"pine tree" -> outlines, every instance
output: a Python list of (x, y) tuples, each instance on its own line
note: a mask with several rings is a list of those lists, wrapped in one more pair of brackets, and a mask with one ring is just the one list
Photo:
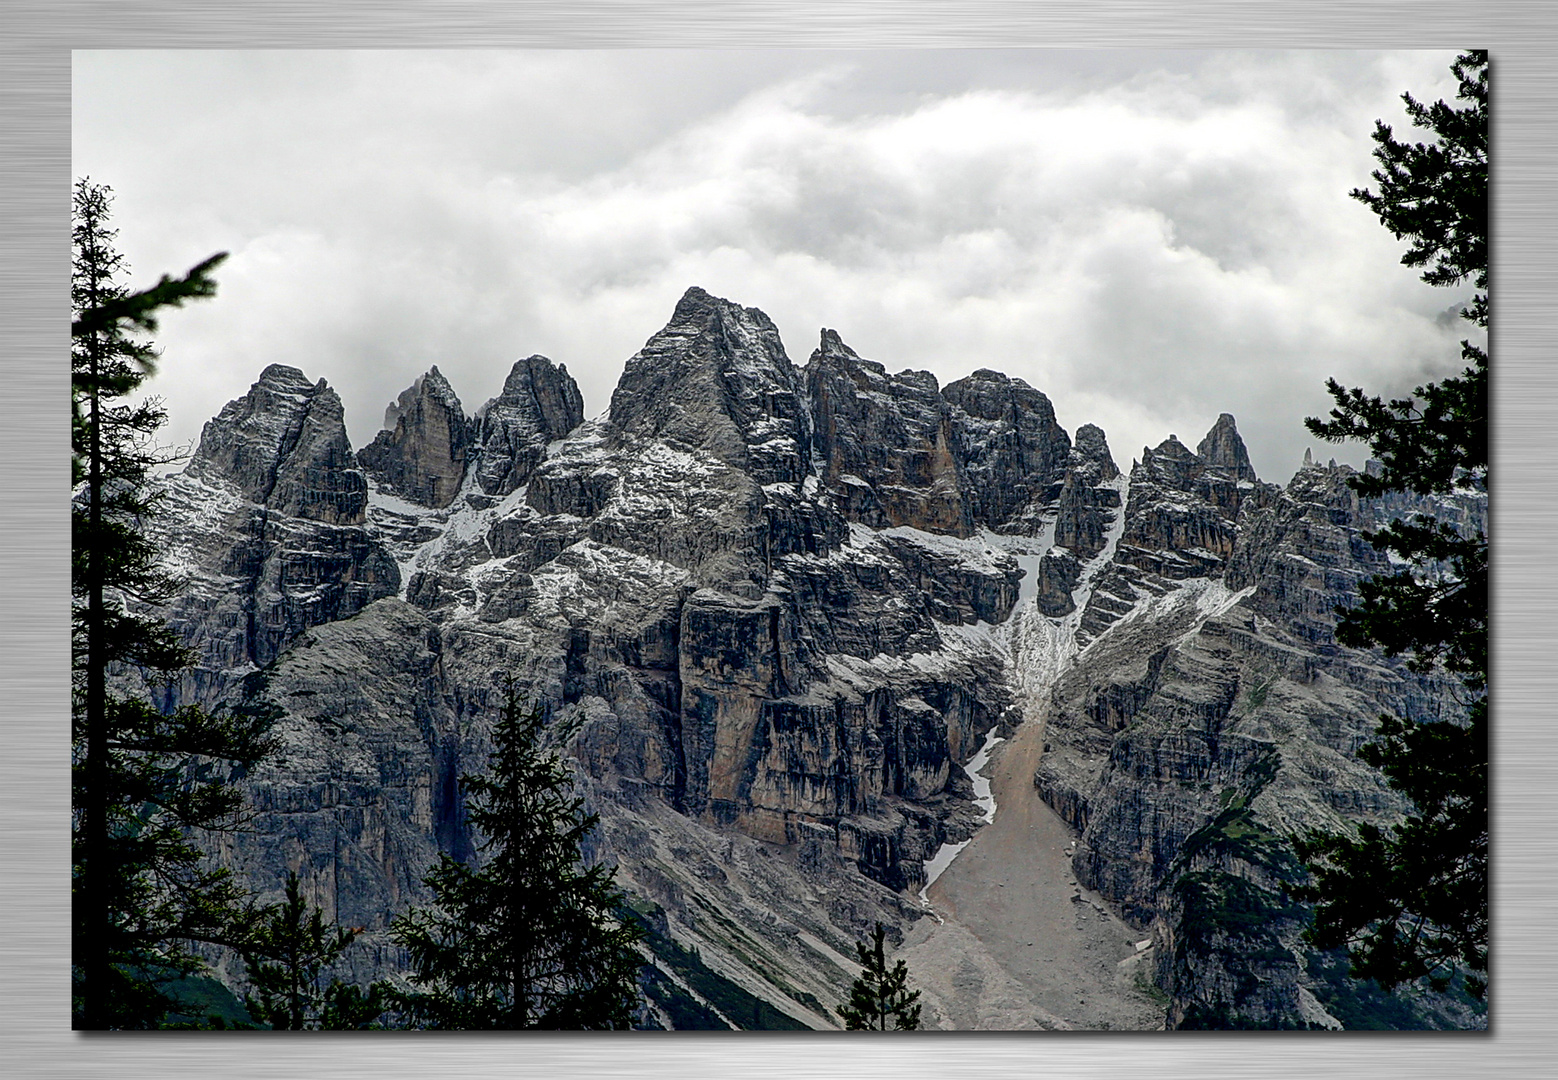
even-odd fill
[(73, 710), (72, 767), (73, 1017), (77, 1027), (155, 1027), (175, 1004), (165, 988), (173, 980), (201, 969), (191, 942), (230, 942), (242, 895), (226, 872), (208, 867), (191, 832), (235, 827), (242, 804), (227, 774), (266, 753), (265, 715), (213, 715), (190, 706), (165, 714), (138, 692), (185, 669), (191, 658), (169, 627), (145, 611), (169, 599), (177, 585), (158, 568), (157, 552), (143, 530), (158, 503), (150, 471), (173, 459), (151, 441), (166, 416), (155, 399), (125, 403), (155, 369), (156, 349), (134, 334), (155, 331), (158, 309), (213, 294), (210, 272), (224, 256), (213, 256), (179, 279), (162, 278), (152, 289), (132, 293), (119, 282), (127, 267), (111, 243), (109, 188), (82, 179), (73, 190), (72, 359), (72, 595)]
[[(1407, 568), (1362, 583), (1357, 606), (1339, 612), (1338, 641), (1356, 647), (1380, 646), (1387, 656), (1404, 655), (1415, 672), (1443, 671), (1460, 680), (1468, 713), (1465, 722), (1382, 716), (1378, 739), (1358, 753), (1413, 803), (1411, 813), (1391, 830), (1359, 825), (1356, 835), (1311, 836), (1298, 845), (1314, 877), (1304, 896), (1318, 902), (1312, 940), (1324, 949), (1348, 945), (1354, 977), (1371, 977), (1387, 988), (1424, 977), (1443, 990), (1459, 967), (1488, 971), (1488, 538), (1425, 514), (1391, 523), (1366, 537), (1378, 548), (1398, 556)], [(1413, 124), (1434, 134), (1429, 143), (1400, 143), (1382, 121), (1375, 128), (1378, 193), (1359, 188), (1350, 194), (1371, 207), (1396, 237), (1412, 241), (1403, 263), (1426, 267), (1422, 279), (1446, 287), (1471, 278), (1477, 292), (1462, 316), (1484, 330), (1488, 325), (1488, 56), (1475, 50), (1460, 56), (1453, 66), (1463, 107), (1404, 99)], [(1388, 402), (1328, 380), (1335, 404), (1327, 420), (1306, 420), (1310, 432), (1330, 441), (1363, 440), (1383, 466), (1349, 481), (1365, 497), (1401, 491), (1423, 495), (1488, 491), (1488, 352), (1464, 340), (1462, 374), (1415, 389), (1412, 397)], [(1467, 987), (1480, 996), (1486, 982), (1473, 976)]]
[(861, 941), (856, 943), (858, 959), (864, 970), (852, 984), (849, 1001), (839, 1006), (839, 1014), (845, 1021), (847, 1030), (889, 1030), (888, 1023), (890, 1017), (896, 1030), (917, 1030), (919, 1025), (922, 1006), (916, 1003), (921, 992), (906, 990), (907, 968), (904, 960), (899, 960), (890, 971), (886, 964), (884, 948), (885, 930), (881, 923), (876, 923), (870, 947)]
[(433, 908), (412, 911), (394, 921), (391, 934), (410, 956), (412, 988), (396, 995), (396, 1005), (413, 1025), (449, 1029), (608, 1029), (629, 1027), (639, 1001), (637, 980), (642, 961), (637, 945), (644, 933), (637, 923), (617, 918), (624, 899), (608, 866), (581, 867), (582, 843), (599, 819), (583, 812), (583, 799), (567, 794), (572, 780), (558, 754), (541, 749), (543, 727), (539, 710), (522, 710), (512, 688), (495, 728), (488, 775), (462, 775), (468, 818), (482, 838), (477, 849), (487, 857), (477, 870), (444, 855), (424, 880), (436, 899)]
[(381, 984), (374, 984), (365, 991), (335, 978), (321, 987), (322, 972), (339, 959), (356, 938), (357, 930), (325, 925), (321, 910), (309, 907), (302, 898), (297, 873), (289, 873), (283, 901), (254, 913), (251, 932), (241, 948), (252, 989), (243, 1000), (252, 1018), (276, 1030), (368, 1028), (387, 1008)]

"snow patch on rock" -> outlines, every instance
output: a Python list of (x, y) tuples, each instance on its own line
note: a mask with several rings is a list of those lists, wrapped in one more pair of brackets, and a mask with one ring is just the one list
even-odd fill
[[(988, 824), (994, 821), (997, 809), (990, 781), (982, 772), (989, 762), (992, 751), (1003, 740), (993, 728), (986, 736), (983, 745), (963, 768), (973, 784), (976, 804), (983, 810), (983, 821)], [(960, 842), (943, 844), (931, 859), (924, 860), (925, 882), (919, 893), (922, 903), (929, 906), (928, 889), (953, 861), (971, 842), (971, 838)]]

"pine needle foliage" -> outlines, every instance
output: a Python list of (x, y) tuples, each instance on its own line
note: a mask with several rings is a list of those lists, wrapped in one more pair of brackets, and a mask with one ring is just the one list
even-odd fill
[(639, 1005), (642, 927), (617, 917), (625, 902), (610, 866), (582, 866), (582, 844), (599, 821), (571, 791), (571, 775), (558, 753), (542, 749), (543, 724), (540, 710), (522, 708), (512, 689), (494, 730), (488, 773), (462, 775), (468, 819), (480, 837), (478, 869), (444, 855), (423, 881), (434, 893), (434, 907), (412, 911), (394, 921), (391, 937), (410, 954), (410, 988), (397, 992), (394, 1003), (412, 1026), (446, 1029), (620, 1029), (630, 1027)]
[(83, 179), (73, 188), (72, 357), (72, 767), (73, 1023), (88, 1028), (157, 1027), (177, 1004), (166, 988), (202, 968), (191, 943), (231, 944), (244, 897), (227, 872), (211, 867), (194, 841), (195, 834), (237, 828), (243, 807), (232, 777), (269, 751), (268, 716), (257, 712), (214, 715), (192, 706), (164, 712), (147, 699), (152, 688), (175, 677), (192, 659), (173, 631), (151, 612), (179, 587), (159, 566), (158, 553), (144, 531), (160, 500), (150, 474), (174, 458), (152, 442), (166, 416), (156, 399), (126, 402), (155, 369), (157, 350), (136, 334), (154, 329), (158, 310), (214, 293), (210, 272), (224, 256), (212, 256), (181, 279), (164, 278), (152, 289), (132, 293), (120, 281), (128, 269), (113, 245), (110, 188)]
[(885, 928), (879, 921), (875, 926), (870, 947), (863, 942), (856, 942), (857, 956), (863, 970), (852, 984), (849, 1001), (839, 1006), (839, 1013), (846, 1023), (846, 1030), (916, 1030), (919, 1026), (922, 1007), (918, 1002), (920, 991), (907, 991), (907, 965), (901, 958), (890, 970), (885, 959)]
[[(1349, 646), (1380, 648), (1422, 674), (1440, 670), (1460, 680), (1467, 709), (1465, 722), (1382, 716), (1377, 739), (1358, 753), (1412, 802), (1412, 812), (1390, 830), (1362, 824), (1353, 835), (1311, 835), (1297, 844), (1313, 875), (1304, 897), (1317, 903), (1311, 940), (1322, 949), (1347, 945), (1354, 977), (1375, 979), (1386, 988), (1424, 978), (1437, 989), (1448, 988), (1458, 969), (1488, 971), (1488, 537), (1425, 514), (1390, 523), (1365, 538), (1407, 565), (1396, 573), (1361, 582), (1358, 604), (1338, 612), (1337, 640)], [(1382, 121), (1374, 132), (1377, 192), (1359, 188), (1350, 194), (1372, 208), (1396, 237), (1411, 240), (1403, 264), (1422, 267), (1426, 283), (1446, 287), (1471, 279), (1476, 292), (1461, 316), (1484, 330), (1488, 327), (1488, 54), (1471, 50), (1454, 61), (1460, 107), (1441, 101), (1430, 106), (1403, 95), (1413, 124), (1434, 136), (1427, 143), (1402, 143)], [(1468, 341), (1461, 342), (1466, 368), (1458, 376), (1416, 388), (1410, 397), (1389, 401), (1327, 381), (1335, 405), (1326, 420), (1307, 419), (1309, 431), (1330, 441), (1362, 440), (1383, 466), (1349, 481), (1362, 496), (1404, 492), (1426, 495), (1489, 491), (1488, 416), (1489, 352)], [(1465, 985), (1480, 997), (1487, 982), (1474, 976)]]
[(358, 934), (354, 929), (325, 924), (322, 912), (304, 902), (297, 873), (289, 873), (283, 901), (253, 913), (250, 935), (241, 948), (251, 986), (243, 1001), (252, 1018), (275, 1030), (339, 1030), (371, 1027), (387, 1007), (381, 983), (363, 990), (334, 978), (322, 986), (323, 972), (336, 963)]

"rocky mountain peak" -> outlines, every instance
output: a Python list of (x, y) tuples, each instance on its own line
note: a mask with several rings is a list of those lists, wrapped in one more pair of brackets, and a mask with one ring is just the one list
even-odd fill
[(453, 500), (464, 479), (468, 449), (472, 440), (471, 426), (452, 387), (435, 365), (386, 408), (384, 428), (367, 447), (358, 453), (358, 462), (380, 485), (409, 500), (425, 506), (443, 508)]
[(1178, 440), (1176, 435), (1171, 434), (1156, 447), (1144, 447), (1139, 468), (1133, 469), (1132, 480), (1133, 487), (1138, 481), (1187, 492), (1204, 470), (1205, 462), (1196, 454)]
[(1094, 424), (1084, 424), (1077, 429), (1072, 449), (1072, 466), (1076, 471), (1100, 482), (1112, 480), (1120, 475), (1119, 470), (1112, 458), (1104, 431)]
[(447, 406), (459, 407), (459, 400), (452, 387), (435, 364), (409, 387), (400, 394), (396, 401), (387, 405), (383, 428), (392, 431), (400, 421), (415, 409), (418, 400), (431, 400)]
[(810, 375), (813, 371), (843, 378), (850, 383), (858, 400), (851, 402), (849, 398), (838, 398), (834, 400), (855, 412), (886, 403), (871, 396), (878, 395), (891, 400), (893, 405), (913, 403), (918, 416), (901, 418), (911, 425), (917, 420), (934, 424), (941, 413), (939, 384), (932, 372), (908, 370), (889, 375), (885, 365), (861, 356), (843, 340), (836, 330), (822, 328), (818, 348), (813, 351), (803, 372), (811, 385), (825, 386), (829, 380), (827, 375), (815, 379)]
[(1053, 419), (1053, 410), (1045, 396), (1032, 388), (1021, 379), (1013, 379), (1002, 373), (987, 369), (978, 369), (969, 376), (949, 384), (942, 391), (943, 396), (973, 417), (986, 420), (1013, 419), (1020, 403), (1038, 411), (1047, 410)]
[[(837, 354), (859, 359), (857, 354), (842, 339), (836, 330), (825, 327), (821, 329), (818, 351), (826, 355)], [(886, 369), (878, 365), (874, 365), (880, 368), (884, 374)]]
[(583, 400), (579, 388), (564, 366), (538, 354), (515, 361), (499, 395), (482, 406), (477, 412), (475, 442), (481, 448), (475, 476), (483, 491), (490, 496), (503, 496), (523, 486), (544, 456), (547, 443), (562, 438), (583, 422)]
[[(674, 308), (666, 329), (687, 328), (696, 331), (701, 330), (724, 309), (733, 309), (738, 312), (749, 311), (731, 301), (715, 296), (698, 286), (690, 286), (678, 301)], [(766, 322), (766, 316), (757, 309), (750, 309), (750, 313), (761, 316)]]
[(1236, 479), (1253, 481), (1259, 479), (1252, 466), (1244, 443), (1237, 431), (1234, 417), (1228, 413), (1222, 413), (1214, 425), (1198, 445), (1197, 453), (1209, 467), (1230, 470)]
[(357, 524), (363, 521), (366, 502), (366, 480), (356, 466), (344, 426), (344, 411), (338, 394), (322, 379), (312, 384), (299, 369), (274, 363), (266, 367), (246, 395), (230, 402), (203, 429), (200, 443), (186, 471), (195, 478), (232, 487), (249, 500), (287, 514), (333, 524)]
[(979, 369), (969, 376), (951, 383), (941, 391), (943, 398), (953, 406), (952, 418), (965, 476), (967, 497), (974, 521), (1005, 531), (1032, 531), (1043, 508), (1055, 502), (1071, 458), (1071, 441), (1057, 422), (1049, 398), (1023, 381), (988, 369)]
[(868, 379), (888, 379), (886, 367), (881, 363), (861, 357), (855, 350), (844, 341), (838, 331), (825, 327), (820, 330), (819, 344), (808, 360), (807, 369), (816, 364), (828, 364), (845, 369), (861, 368)]
[(798, 483), (809, 470), (810, 421), (797, 385), (796, 374), (772, 321), (760, 310), (744, 307), (695, 287), (683, 294), (669, 323), (628, 360), (611, 400), (610, 419), (619, 440), (660, 439), (680, 449), (707, 453), (723, 463), (750, 473), (759, 484), (781, 482)]
[(941, 394), (936, 378), (928, 371), (907, 371), (889, 375), (883, 365), (860, 357), (833, 331), (825, 329), (803, 372), (816, 427), (815, 438), (825, 485), (847, 518), (872, 527), (907, 526), (965, 537), (973, 533), (974, 520), (965, 496), (966, 484), (957, 460), (952, 405)]
[(1240, 511), (1247, 502), (1259, 505), (1270, 498), (1272, 489), (1240, 474), (1238, 461), (1242, 455), (1245, 470), (1249, 463), (1230, 416), (1225, 413), (1201, 445), (1219, 456), (1216, 466), (1184, 445), (1172, 434), (1156, 447), (1146, 447), (1131, 473), (1124, 530), (1119, 545), (1119, 562), (1150, 574), (1173, 580), (1221, 575), (1234, 548)]
[(206, 703), (218, 700), (257, 667), (268, 665), (303, 629), (349, 616), (399, 588), (399, 571), (366, 522), (367, 480), (350, 451), (340, 398), (323, 380), (313, 383), (296, 367), (270, 364), (245, 395), (230, 402), (203, 429), (200, 445), (184, 472), (166, 478), (167, 511), (161, 543), (170, 561), (199, 584), (173, 600), (169, 619), (202, 660), (175, 692)]
[(285, 364), (273, 363), (264, 368), (255, 383), (251, 388), (251, 393), (256, 389), (280, 393), (310, 393), (316, 385), (299, 369)]
[[(627, 362), (628, 371), (653, 366), (659, 362), (705, 356), (725, 361), (733, 373), (747, 378), (772, 379), (780, 383), (793, 383), (793, 367), (779, 339), (777, 328), (765, 313), (756, 308), (747, 308), (694, 286), (686, 291), (676, 305), (666, 326), (649, 338), (644, 347)], [(613, 420), (621, 425), (627, 417), (619, 417), (613, 409)]]
[(312, 398), (314, 386), (298, 368), (273, 363), (265, 368), (245, 395), (227, 403), (218, 415), (204, 425), (201, 440), (185, 471), (204, 480), (231, 483), (253, 501), (264, 502), (274, 482), (275, 469), (283, 447)]

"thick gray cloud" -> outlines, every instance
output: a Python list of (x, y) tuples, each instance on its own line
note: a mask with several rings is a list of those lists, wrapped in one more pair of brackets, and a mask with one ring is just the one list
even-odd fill
[[(889, 368), (928, 368), (945, 382), (986, 366), (1023, 378), (1049, 394), (1065, 427), (1100, 423), (1122, 465), (1172, 431), (1192, 445), (1223, 411), (1235, 413), (1261, 475), (1285, 481), (1311, 442), (1300, 421), (1326, 409), (1325, 377), (1391, 394), (1455, 369), (1466, 324), (1438, 317), (1470, 291), (1429, 289), (1397, 261), (1403, 249), (1347, 191), (1368, 181), (1373, 119), (1406, 127), (1398, 96), (1449, 97), (1451, 53), (1007, 52), (76, 53), (74, 80), (74, 172), (114, 186), (121, 246), (140, 275), (184, 268), (215, 249), (231, 250), (218, 298), (164, 320), (165, 373), (152, 385), (169, 403), (172, 437), (185, 442), (269, 362), (292, 363), (340, 390), (356, 445), (373, 437), (387, 401), (436, 362), (471, 410), (497, 391), (512, 360), (536, 351), (568, 364), (592, 414), (604, 409), (623, 364), (693, 283), (771, 314), (796, 362), (804, 362), (824, 324)], [(1321, 456), (1361, 462), (1360, 448), (1315, 447)]]

